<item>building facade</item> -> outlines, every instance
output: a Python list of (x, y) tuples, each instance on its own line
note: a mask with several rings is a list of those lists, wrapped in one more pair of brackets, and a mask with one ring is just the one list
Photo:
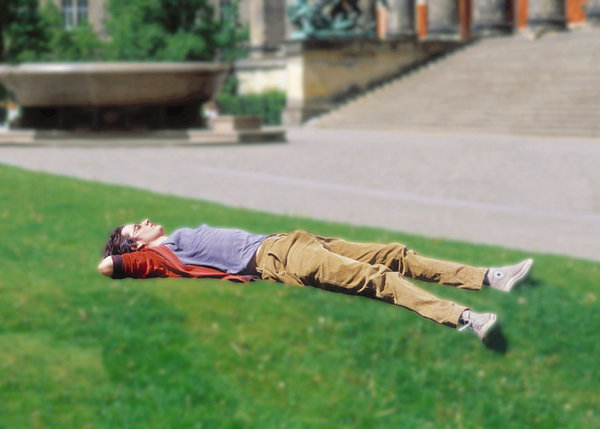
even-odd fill
[(69, 29), (86, 23), (90, 24), (101, 38), (107, 37), (107, 33), (104, 22), (107, 16), (106, 0), (41, 0), (42, 4), (52, 2), (60, 11), (66, 28)]
[[(464, 40), (471, 37), (510, 33), (526, 29), (565, 29), (572, 26), (600, 20), (600, 0), (387, 0), (387, 8), (380, 0), (357, 0), (356, 3), (360, 8), (365, 20), (373, 20), (376, 35), (379, 39), (390, 40), (414, 37), (421, 39), (444, 38), (457, 38)], [(294, 30), (286, 14), (286, 8), (297, 0), (239, 0), (239, 11), (242, 24), (247, 25), (249, 30), (249, 46), (251, 55), (271, 55), (277, 53)], [(67, 28), (71, 28), (88, 21), (102, 38), (107, 36), (104, 21), (107, 17), (106, 0), (42, 0), (42, 2), (52, 2), (60, 9)], [(217, 11), (235, 0), (211, 0)], [(341, 5), (349, 0), (338, 0)], [(324, 0), (307, 0), (311, 3)]]
[[(364, 14), (375, 23), (377, 38), (385, 40), (395, 40), (413, 37), (420, 39), (439, 39), (450, 38), (466, 40), (472, 37), (512, 33), (517, 31), (530, 29), (536, 31), (542, 29), (560, 30), (579, 25), (600, 20), (600, 0), (387, 0), (387, 7), (380, 0), (357, 0)], [(250, 47), (253, 53), (273, 54), (281, 44), (288, 40), (293, 28), (286, 16), (286, 8), (283, 0), (241, 0), (240, 10), (243, 21), (249, 25), (250, 35)], [(340, 0), (339, 3), (345, 3), (349, 0)], [(287, 5), (295, 2), (288, 0)]]
[[(289, 124), (301, 123), (336, 106), (340, 101), (405, 72), (415, 66), (452, 49), (471, 39), (526, 31), (536, 36), (546, 31), (564, 31), (576, 26), (600, 23), (600, 0), (308, 0), (211, 0), (218, 14), (225, 7), (237, 3), (241, 24), (249, 26), (249, 55), (247, 59), (237, 61), (234, 68), (239, 83), (238, 92), (244, 94), (278, 90), (286, 93), (286, 109), (283, 120)], [(305, 31), (311, 27), (304, 21), (296, 19), (294, 25), (288, 16), (290, 6), (306, 7), (310, 10), (329, 15), (321, 17), (331, 26), (334, 10), (346, 13), (350, 7), (359, 17), (357, 23), (360, 28), (368, 30), (368, 37), (337, 37), (297, 40), (299, 22)], [(87, 21), (103, 36), (107, 36), (104, 26), (106, 0), (51, 0), (60, 8), (67, 26), (74, 26)]]

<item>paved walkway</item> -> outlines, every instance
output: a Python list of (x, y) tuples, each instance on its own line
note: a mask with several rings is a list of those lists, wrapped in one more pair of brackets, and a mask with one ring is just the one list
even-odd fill
[(58, 147), (0, 147), (0, 162), (28, 168), (219, 202), (234, 206), (360, 225), (369, 225), (434, 237), (500, 245), (530, 251), (564, 254), (600, 261), (600, 139), (554, 138), (477, 135), (413, 134), (389, 132), (303, 129), (293, 129), (288, 132), (289, 143), (220, 146), (143, 148), (139, 147), (104, 148)]

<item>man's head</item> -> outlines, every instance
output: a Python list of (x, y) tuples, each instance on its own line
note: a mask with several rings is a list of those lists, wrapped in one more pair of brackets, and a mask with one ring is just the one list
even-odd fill
[(167, 238), (161, 225), (156, 225), (146, 219), (138, 224), (129, 224), (115, 228), (110, 237), (105, 247), (104, 257), (112, 255), (118, 255), (135, 251), (146, 247), (150, 247), (158, 245)]

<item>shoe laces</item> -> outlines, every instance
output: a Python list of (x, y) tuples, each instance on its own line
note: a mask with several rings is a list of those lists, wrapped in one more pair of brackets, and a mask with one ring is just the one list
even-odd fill
[(468, 316), (463, 319), (463, 326), (459, 328), (459, 331), (463, 331), (464, 329), (469, 328), (476, 332), (478, 332), (483, 326), (486, 322), (487, 321), (482, 318), (478, 317), (473, 317), (471, 312), (469, 312)]

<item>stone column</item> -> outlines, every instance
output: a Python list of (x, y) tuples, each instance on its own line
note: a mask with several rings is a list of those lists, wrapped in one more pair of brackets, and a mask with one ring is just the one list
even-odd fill
[(384, 40), (388, 38), (389, 32), (389, 13), (387, 8), (382, 5), (378, 4), (376, 10), (376, 37), (380, 40)]
[(286, 38), (286, 23), (287, 19), (286, 12), (286, 2), (279, 0), (264, 0), (264, 10), (266, 25), (266, 46), (271, 49), (275, 48), (276, 50)]
[(427, 36), (427, 18), (428, 14), (427, 9), (428, 11), (426, 0), (417, 0), (416, 21), (417, 32), (419, 39), (425, 39)]
[(565, 0), (530, 0), (529, 5), (529, 11), (527, 23), (529, 27), (533, 29), (550, 30), (561, 30), (566, 28), (567, 20), (566, 22), (565, 4)]
[(249, 42), (251, 54), (253, 57), (260, 56), (265, 53), (277, 51), (286, 37), (286, 20), (285, 9), (286, 3), (280, 0), (245, 0), (240, 6), (240, 12), (242, 19), (247, 20), (249, 27)]
[(427, 19), (427, 38), (433, 38), (458, 37), (460, 30), (459, 0), (432, 0), (427, 3), (428, 16)]
[(480, 36), (505, 34), (512, 32), (512, 18), (510, 14), (510, 2), (513, 0), (473, 0), (472, 8), (473, 18), (472, 28), (475, 35)]
[(586, 19), (593, 25), (600, 25), (600, 0), (589, 0), (586, 11)]
[(416, 33), (415, 18), (415, 0), (388, 0), (389, 8), (389, 19), (388, 38), (395, 39), (410, 36), (414, 36)]

